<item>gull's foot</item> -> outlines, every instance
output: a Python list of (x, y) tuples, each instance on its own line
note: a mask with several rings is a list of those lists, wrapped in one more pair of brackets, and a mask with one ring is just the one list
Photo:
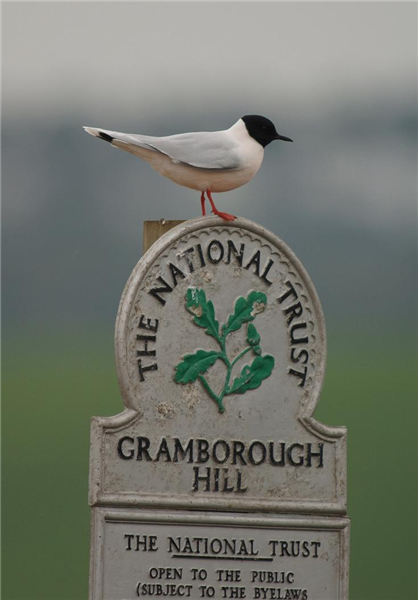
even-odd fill
[(217, 209), (212, 198), (211, 192), (209, 189), (205, 191), (207, 192), (206, 193), (212, 208), (212, 213), (222, 218), (222, 219), (232, 221), (236, 219), (237, 217), (228, 213), (222, 212)]
[(232, 221), (236, 219), (237, 217), (228, 213), (223, 212), (219, 211), (212, 211), (214, 214), (220, 217), (225, 220), (230, 221)]

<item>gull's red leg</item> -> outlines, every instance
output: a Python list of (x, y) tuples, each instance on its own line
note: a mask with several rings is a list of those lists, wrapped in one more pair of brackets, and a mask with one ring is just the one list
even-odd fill
[(206, 215), (205, 204), (205, 192), (203, 191), (201, 195), (201, 200), (202, 216), (204, 216)]
[(207, 191), (206, 189), (207, 196), (212, 207), (212, 212), (216, 215), (224, 219), (225, 220), (235, 220), (237, 217), (233, 215), (223, 212), (218, 211), (215, 205), (211, 195), (211, 191), (208, 189)]

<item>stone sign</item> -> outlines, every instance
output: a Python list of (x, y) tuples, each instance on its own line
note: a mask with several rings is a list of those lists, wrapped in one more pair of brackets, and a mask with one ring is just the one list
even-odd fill
[(325, 426), (313, 418), (324, 377), (326, 350), (324, 318), (314, 286), (298, 259), (282, 241), (259, 225), (243, 219), (225, 223), (215, 216), (183, 222), (159, 239), (138, 262), (126, 286), (120, 304), (116, 326), (116, 360), (124, 411), (115, 417), (92, 419), (90, 482), (90, 502), (92, 509), (91, 600), (132, 600), (136, 598), (261, 598), (267, 600), (348, 600), (348, 520), (346, 516), (346, 428)]

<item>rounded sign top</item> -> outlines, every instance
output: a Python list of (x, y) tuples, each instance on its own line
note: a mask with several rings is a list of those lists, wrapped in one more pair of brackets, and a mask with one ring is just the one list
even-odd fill
[(283, 241), (261, 226), (242, 218), (232, 222), (222, 222), (216, 217), (204, 217), (185, 222), (161, 237), (138, 262), (125, 288), (120, 304), (116, 326), (116, 350), (119, 381), (125, 406), (140, 413), (143, 421), (170, 424), (173, 428), (194, 426), (197, 422), (216, 433), (220, 420), (232, 436), (240, 419), (251, 420), (256, 430), (275, 430), (285, 428), (297, 418), (310, 417), (316, 405), (323, 382), (326, 357), (325, 325), (320, 303), (313, 285), (301, 263)]

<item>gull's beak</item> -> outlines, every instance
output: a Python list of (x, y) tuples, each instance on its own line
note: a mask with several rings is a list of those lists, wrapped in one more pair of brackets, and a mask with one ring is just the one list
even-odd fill
[(288, 137), (283, 136), (279, 134), (276, 134), (276, 137), (273, 139), (279, 140), (291, 142), (293, 142), (293, 140)]

